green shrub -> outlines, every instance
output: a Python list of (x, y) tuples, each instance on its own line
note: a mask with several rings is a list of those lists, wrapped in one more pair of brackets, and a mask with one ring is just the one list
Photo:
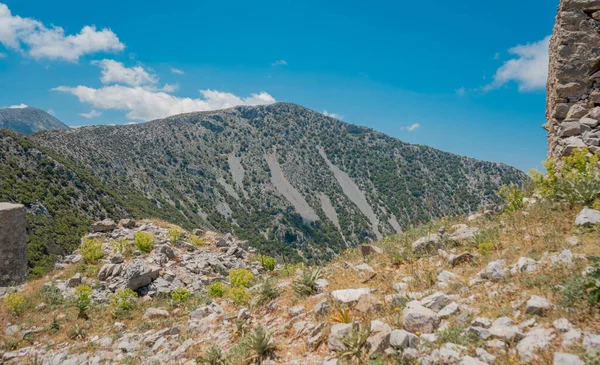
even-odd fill
[(219, 281), (216, 281), (206, 286), (207, 291), (210, 297), (214, 298), (218, 298), (223, 297), (224, 293), (224, 288), (223, 283)]
[(490, 242), (483, 242), (479, 244), (478, 243), (477, 249), (479, 253), (483, 256), (488, 256), (492, 253), (494, 248), (494, 244)]
[(241, 268), (239, 269), (234, 269), (229, 272), (229, 278), (230, 282), (233, 287), (248, 287), (251, 281), (253, 280), (254, 276), (251, 271)]
[(281, 271), (281, 274), (286, 277), (289, 277), (295, 275), (295, 274), (298, 269), (302, 270), (305, 269), (305, 265), (302, 263), (299, 263), (295, 264), (288, 264), (284, 265)]
[(27, 302), (26, 298), (20, 294), (15, 292), (10, 294), (4, 298), (3, 302), (11, 314), (15, 316), (19, 316), (22, 312)]
[(268, 256), (260, 256), (258, 257), (258, 261), (262, 266), (263, 268), (269, 271), (273, 271), (276, 267), (277, 263), (276, 259), (273, 258)]
[(40, 294), (43, 302), (49, 305), (59, 305), (64, 302), (64, 298), (60, 290), (56, 286), (50, 285), (43, 285), (40, 290)]
[(276, 347), (272, 340), (271, 334), (262, 326), (259, 325), (253, 329), (254, 330), (244, 338), (244, 342), (248, 349), (255, 354), (255, 356), (261, 364), (261, 360), (270, 355), (276, 350)]
[(524, 194), (514, 183), (510, 183), (510, 185), (505, 185), (500, 188), (499, 193), (504, 199), (505, 211), (511, 212), (515, 212), (523, 208), (523, 202)]
[(155, 237), (151, 233), (139, 231), (135, 234), (134, 239), (134, 244), (137, 249), (143, 252), (147, 253), (151, 252), (155, 243)]
[(134, 246), (131, 241), (128, 240), (123, 238), (120, 238), (113, 241), (112, 241), (111, 245), (112, 245), (115, 252), (124, 256), (127, 257), (132, 255), (134, 251)]
[(226, 296), (233, 301), (235, 305), (245, 305), (249, 303), (250, 299), (250, 293), (247, 288), (246, 288), (242, 286), (237, 286), (239, 287), (232, 287), (227, 289), (226, 292)]
[(298, 279), (293, 282), (293, 288), (295, 293), (300, 297), (304, 297), (312, 295), (316, 293), (318, 289), (317, 285), (317, 281), (322, 278), (321, 270), (319, 268), (312, 270), (306, 269)]
[(110, 295), (110, 301), (113, 308), (113, 315), (118, 318), (126, 318), (130, 316), (131, 312), (134, 308), (136, 303), (137, 293), (129, 288), (121, 288), (114, 294)]
[(186, 302), (190, 299), (191, 294), (190, 290), (187, 289), (182, 287), (179, 287), (171, 292), (171, 297), (176, 304), (182, 304)]
[(192, 243), (194, 246), (199, 247), (204, 246), (205, 242), (199, 237), (196, 235), (191, 235), (189, 239), (190, 243)]
[(102, 241), (96, 237), (91, 239), (84, 239), (82, 243), (80, 248), (81, 250), (81, 254), (85, 261), (90, 264), (96, 264), (104, 255), (102, 248)]
[(585, 277), (585, 286), (588, 300), (592, 305), (596, 306), (600, 306), (600, 258), (596, 257), (591, 259), (592, 260), (592, 264)]
[(208, 349), (202, 354), (204, 355), (200, 355), (196, 358), (196, 362), (200, 364), (219, 365), (226, 365), (226, 361), (227, 359), (226, 355), (218, 345), (214, 344)]
[(569, 156), (565, 156), (561, 160), (551, 159), (544, 162), (544, 166), (547, 172), (546, 175), (535, 171), (532, 173), (536, 188), (536, 192), (545, 197), (559, 201), (564, 201), (576, 204), (592, 205), (600, 195), (600, 169), (598, 165), (600, 158), (600, 153), (590, 154), (586, 148), (576, 150)]
[(88, 318), (86, 312), (91, 302), (91, 296), (93, 291), (91, 287), (87, 285), (83, 284), (76, 287), (74, 292), (75, 300), (75, 307), (79, 310), (78, 317), (86, 319)]
[(356, 326), (358, 327), (353, 326), (348, 336), (342, 340), (343, 344), (345, 345), (345, 349), (337, 354), (337, 359), (349, 359), (350, 363), (363, 364), (363, 356), (366, 349), (367, 340), (371, 333), (370, 328), (363, 325)]
[(259, 292), (259, 296), (258, 303), (260, 305), (267, 303), (276, 298), (280, 295), (280, 291), (275, 287), (274, 287), (270, 281), (268, 281), (261, 285)]
[(173, 244), (178, 241), (182, 238), (185, 232), (181, 227), (177, 226), (171, 226), (168, 231), (167, 238), (168, 236), (169, 241)]

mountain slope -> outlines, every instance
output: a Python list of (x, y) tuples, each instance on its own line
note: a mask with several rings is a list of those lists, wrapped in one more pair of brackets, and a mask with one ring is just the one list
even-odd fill
[(45, 111), (31, 107), (27, 107), (23, 108), (10, 108), (0, 109), (0, 128), (6, 128), (25, 134), (30, 134), (44, 130), (66, 130), (70, 128)]
[(75, 130), (46, 132), (28, 138), (50, 155), (59, 156), (92, 175), (112, 191), (129, 191), (128, 198), (142, 198), (153, 203), (154, 212), (144, 212), (162, 218), (165, 208), (176, 209), (180, 214), (175, 221), (187, 227), (201, 226), (225, 232), (230, 231), (266, 252), (293, 260), (301, 258), (309, 261), (327, 259), (334, 253), (368, 239), (396, 233), (409, 226), (438, 217), (475, 211), (483, 205), (496, 202), (499, 186), (511, 182), (522, 184), (527, 178), (520, 171), (502, 164), (483, 162), (443, 152), (428, 147), (408, 144), (367, 128), (347, 124), (293, 104), (279, 103), (268, 106), (240, 107), (218, 111), (183, 114), (139, 125), (87, 127)]

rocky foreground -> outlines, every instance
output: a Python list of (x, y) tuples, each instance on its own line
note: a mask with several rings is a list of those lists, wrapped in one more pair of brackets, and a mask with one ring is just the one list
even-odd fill
[[(118, 225), (111, 221), (98, 222), (83, 242), (82, 249), (63, 259), (49, 277), (3, 292), (4, 304), (0, 306), (0, 364), (173, 364), (222, 363), (243, 364), (251, 363), (274, 364), (499, 364), (512, 363), (597, 364), (600, 359), (600, 312), (576, 282), (598, 273), (592, 258), (600, 253), (600, 212), (592, 209), (565, 209), (531, 201), (524, 211), (496, 216), (478, 215), (421, 227), (379, 242), (344, 252), (336, 261), (320, 269), (278, 264), (275, 268), (231, 235), (222, 236), (212, 232), (184, 232), (162, 222), (122, 220)], [(139, 231), (151, 235), (152, 247), (129, 245), (139, 241)], [(81, 287), (91, 287), (90, 303), (81, 311)], [(128, 307), (114, 295), (132, 292), (136, 293)], [(25, 299), (18, 311), (6, 298), (17, 298), (14, 293)], [(233, 273), (251, 273), (240, 288)], [(102, 243), (97, 248), (88, 242)]]

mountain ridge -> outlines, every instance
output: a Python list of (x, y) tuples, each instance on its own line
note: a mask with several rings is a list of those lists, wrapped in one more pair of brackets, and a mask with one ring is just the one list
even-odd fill
[(10, 129), (23, 134), (30, 134), (46, 130), (66, 130), (70, 129), (69, 127), (50, 114), (40, 109), (32, 107), (26, 107), (20, 108), (13, 107), (9, 108), (0, 109), (0, 128)]

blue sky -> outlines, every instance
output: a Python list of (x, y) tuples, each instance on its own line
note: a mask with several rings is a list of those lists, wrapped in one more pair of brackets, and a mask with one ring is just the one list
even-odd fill
[(397, 1), (227, 1), (213, 2), (180, 0), (162, 1), (54, 1), (0, 0), (0, 107), (27, 105), (51, 111), (56, 117), (71, 126), (141, 122), (179, 112), (214, 109), (239, 104), (259, 104), (285, 100), (337, 116), (348, 122), (364, 125), (411, 143), (424, 144), (462, 155), (510, 164), (525, 171), (539, 166), (546, 154), (544, 83), (547, 65), (547, 37), (551, 34), (558, 0), (476, 0), (415, 2)]

